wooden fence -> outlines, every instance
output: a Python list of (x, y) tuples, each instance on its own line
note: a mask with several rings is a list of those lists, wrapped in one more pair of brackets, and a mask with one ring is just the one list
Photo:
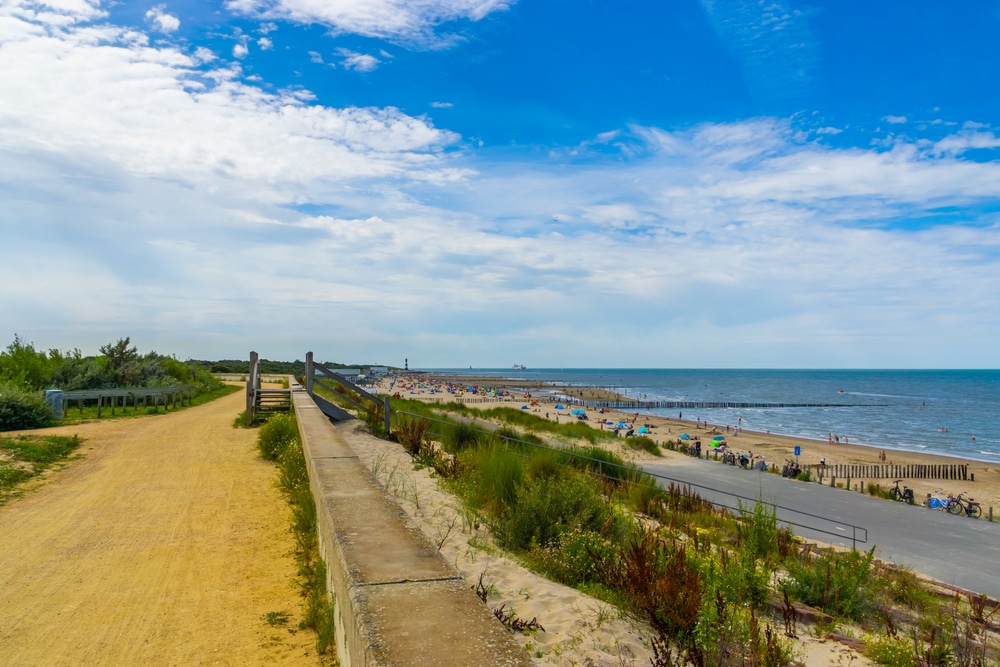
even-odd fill
[(964, 464), (916, 464), (904, 465), (882, 464), (829, 464), (825, 465), (816, 464), (805, 466), (811, 470), (814, 476), (860, 479), (923, 479), (968, 480), (968, 466)]

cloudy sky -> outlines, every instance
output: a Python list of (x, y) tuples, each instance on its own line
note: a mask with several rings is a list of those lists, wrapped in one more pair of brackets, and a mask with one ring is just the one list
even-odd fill
[(188, 0), (161, 3), (84, 0), (0, 0), (0, 343), (19, 335), (41, 348), (81, 348), (85, 353), (125, 335), (141, 348), (188, 358), (302, 358), (309, 349), (325, 360), (433, 367), (723, 367), (998, 368), (1000, 361), (1000, 7), (996, 1), (696, 0)]

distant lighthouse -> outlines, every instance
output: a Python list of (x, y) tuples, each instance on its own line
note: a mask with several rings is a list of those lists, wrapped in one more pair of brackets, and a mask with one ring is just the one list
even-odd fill
[(407, 358), (405, 359), (404, 360), (404, 370), (408, 371), (408, 358)]

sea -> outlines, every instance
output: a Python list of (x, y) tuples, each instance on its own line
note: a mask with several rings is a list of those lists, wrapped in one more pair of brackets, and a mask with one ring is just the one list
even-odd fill
[(843, 442), (897, 450), (939, 454), (1000, 464), (1000, 370), (834, 370), (618, 369), (427, 369), (448, 374), (537, 380), (560, 385), (601, 387), (627, 395), (630, 399), (711, 402), (824, 404), (824, 407), (719, 408), (686, 410), (652, 408), (649, 413), (693, 420), (699, 419), (723, 426), (740, 424), (745, 429), (826, 441), (833, 434)]

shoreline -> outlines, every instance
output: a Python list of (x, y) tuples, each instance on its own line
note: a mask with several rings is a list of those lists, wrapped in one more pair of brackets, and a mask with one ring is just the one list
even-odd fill
[[(543, 389), (550, 392), (557, 392), (568, 400), (637, 402), (642, 403), (639, 399), (617, 392), (590, 385), (575, 385), (543, 380), (534, 380), (497, 376), (465, 375), (437, 372), (418, 373), (424, 377), (432, 377), (446, 383), (479, 385), (486, 387), (504, 387), (510, 389)], [(907, 455), (931, 455), (949, 459), (948, 463), (971, 462), (989, 465), (1000, 466), (1000, 452), (994, 453), (982, 451), (974, 452), (950, 452), (930, 445), (910, 444), (908, 449), (906, 444), (883, 444), (863, 441), (859, 439), (853, 444), (878, 450), (892, 451)], [(796, 439), (813, 443), (829, 444), (821, 436), (773, 431), (753, 430), (758, 433)], [(639, 405), (639, 413), (670, 420), (674, 419), (664, 414), (641, 412), (645, 407)], [(623, 408), (604, 408), (620, 413), (631, 414)], [(587, 406), (588, 410), (599, 409)], [(657, 411), (667, 408), (652, 408)], [(752, 432), (748, 428), (745, 433)]]
[[(832, 443), (822, 439), (755, 430), (742, 430), (735, 436), (722, 424), (706, 424), (648, 412), (608, 408), (601, 414), (598, 408), (587, 407), (590, 427), (600, 428), (597, 416), (615, 421), (636, 419), (636, 426), (647, 423), (653, 426), (651, 438), (662, 446), (666, 440), (675, 440), (684, 432), (693, 436), (709, 436), (702, 441), (706, 446), (715, 433), (725, 435), (730, 450), (747, 451), (763, 457), (768, 465), (780, 468), (787, 459), (794, 459), (794, 446), (801, 446), (799, 461), (803, 466), (819, 464), (824, 458), (828, 465), (932, 465), (965, 464), (975, 479), (965, 480), (904, 478), (901, 484), (913, 488), (918, 504), (929, 495), (968, 493), (982, 504), (985, 513), (990, 506), (1000, 511), (1000, 460), (981, 460), (974, 457), (931, 451), (916, 451), (856, 442)], [(532, 413), (558, 421), (571, 419), (572, 400), (614, 400), (627, 397), (598, 388), (562, 385), (534, 380), (439, 375), (423, 373), (399, 377), (430, 384), (428, 388), (403, 397), (424, 400), (465, 402), (475, 398), (470, 407), (522, 407), (528, 396), (539, 404), (529, 407)], [(458, 390), (453, 395), (448, 388), (475, 386), (479, 380), (479, 387), (519, 391), (491, 399)], [(853, 489), (861, 482), (891, 488), (893, 480), (884, 478), (856, 478), (851, 480)], [(662, 460), (676, 458), (678, 464), (696, 460), (682, 453), (665, 450)], [(565, 409), (559, 413), (553, 407), (560, 402), (565, 403)], [(536, 394), (530, 389), (545, 389), (545, 395)], [(884, 463), (878, 459), (882, 450), (887, 455)]]

